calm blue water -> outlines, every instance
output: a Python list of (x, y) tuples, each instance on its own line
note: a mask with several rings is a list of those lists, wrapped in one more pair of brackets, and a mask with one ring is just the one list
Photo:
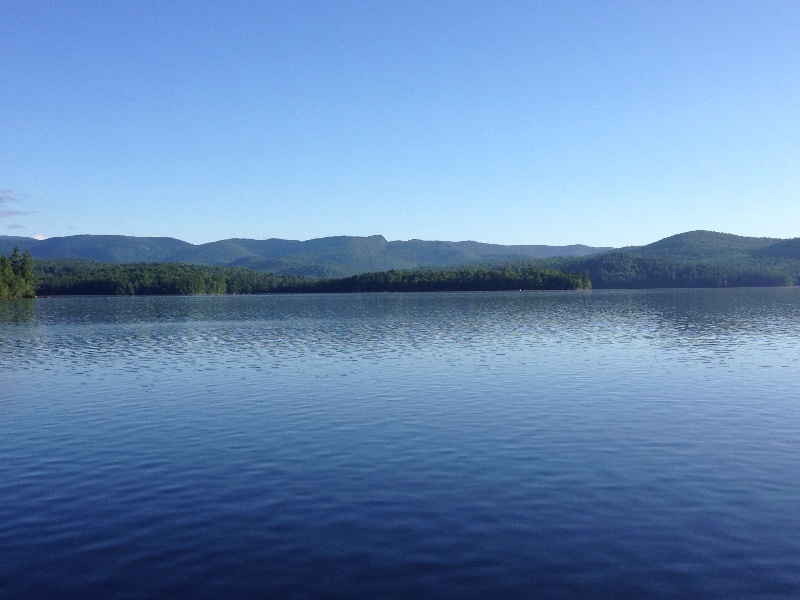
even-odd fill
[(256, 597), (453, 598), (521, 597), (552, 598), (800, 598), (800, 289), (214, 297), (62, 298), (0, 302), (0, 598), (252, 598)]

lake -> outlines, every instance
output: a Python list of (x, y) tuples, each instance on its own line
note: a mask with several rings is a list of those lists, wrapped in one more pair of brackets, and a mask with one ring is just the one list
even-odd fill
[(46, 298), (28, 301), (0, 301), (0, 598), (475, 598), (502, 597), (560, 598), (800, 598), (800, 288), (759, 289), (185, 297)]

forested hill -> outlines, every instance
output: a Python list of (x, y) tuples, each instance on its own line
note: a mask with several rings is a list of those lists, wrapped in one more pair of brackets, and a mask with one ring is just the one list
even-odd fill
[(30, 252), (35, 259), (51, 259), (70, 258), (91, 260), (114, 263), (151, 262), (167, 261), (173, 256), (194, 247), (190, 244), (173, 238), (161, 237), (135, 237), (115, 235), (75, 235), (77, 236), (56, 237), (40, 240), (30, 238), (10, 236), (0, 236), (0, 252), (8, 254), (7, 248), (19, 247)]
[(561, 269), (574, 273), (588, 271), (595, 288), (717, 287), (778, 286), (800, 285), (800, 238), (786, 240), (745, 237), (706, 231), (694, 231), (669, 237), (646, 246), (625, 248), (587, 257), (573, 258), (554, 258), (535, 262), (536, 266)]
[(564, 246), (529, 245), (508, 246), (467, 241), (459, 242), (413, 240), (407, 241), (388, 241), (381, 236), (362, 237), (340, 236), (300, 241), (276, 239), (261, 240), (232, 239), (196, 245), (172, 238), (92, 235), (79, 235), (36, 240), (31, 238), (0, 236), (0, 251), (9, 254), (15, 246), (29, 250), (35, 259), (83, 259), (114, 263), (162, 262), (241, 267), (281, 274), (292, 274), (313, 277), (344, 277), (366, 272), (375, 271), (464, 266), (474, 264), (496, 263), (557, 256), (582, 256), (608, 250), (580, 245)]
[[(4, 244), (11, 243), (31, 250), (32, 255), (57, 254), (59, 246), (83, 250), (106, 263), (157, 262), (188, 268), (186, 263), (211, 267), (233, 265), (276, 275), (327, 279), (348, 277), (377, 272), (422, 272), (451, 269), (472, 269), (477, 266), (495, 272), (501, 264), (516, 270), (534, 269), (557, 270), (578, 275), (588, 272), (594, 288), (719, 287), (800, 285), (800, 239), (753, 238), (705, 231), (693, 231), (669, 237), (645, 246), (625, 248), (581, 256), (568, 255), (585, 253), (592, 249), (585, 246), (560, 247), (566, 256), (548, 256), (557, 247), (525, 246), (501, 246), (471, 242), (388, 242), (380, 236), (365, 238), (336, 237), (301, 242), (285, 240), (230, 240), (197, 246), (169, 238), (126, 238), (122, 236), (79, 236), (55, 239), (50, 246), (25, 246), (26, 238), (0, 237), (0, 253)], [(162, 257), (155, 260), (136, 258), (143, 254)], [(421, 275), (407, 275), (420, 285)], [(111, 270), (107, 273), (113, 279), (119, 272)], [(392, 275), (392, 285), (397, 287), (397, 275)], [(463, 272), (457, 277), (470, 278)], [(203, 261), (218, 263), (207, 266)]]
[[(798, 240), (784, 240), (772, 238), (747, 237), (715, 232), (698, 230), (675, 235), (668, 237), (645, 246), (618, 249), (639, 256), (667, 259), (686, 260), (711, 260), (739, 258), (752, 258), (771, 247), (780, 246), (786, 243)], [(800, 258), (800, 253), (795, 257)]]

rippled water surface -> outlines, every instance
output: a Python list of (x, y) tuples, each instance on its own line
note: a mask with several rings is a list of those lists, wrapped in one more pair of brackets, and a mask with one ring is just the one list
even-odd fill
[(0, 302), (0, 598), (157, 598), (350, 597), (373, 598), (601, 597), (800, 598), (800, 289), (206, 297), (59, 298)]

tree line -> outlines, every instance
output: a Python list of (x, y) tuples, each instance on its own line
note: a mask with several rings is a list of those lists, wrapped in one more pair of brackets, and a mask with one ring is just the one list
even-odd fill
[(338, 292), (469, 291), (536, 290), (568, 290), (591, 289), (591, 282), (587, 271), (579, 275), (551, 269), (545, 269), (529, 266), (499, 265), (501, 266), (469, 267), (450, 269), (420, 270), (392, 270), (380, 272), (372, 272), (344, 278), (318, 281), (319, 291)]
[(42, 295), (180, 295), (203, 294), (243, 294), (285, 292), (301, 287), (306, 280), (302, 277), (291, 275), (278, 275), (240, 268), (220, 267), (172, 263), (150, 263), (116, 264), (77, 260), (44, 260), (37, 264), (37, 294)]
[(32, 297), (35, 293), (42, 295), (136, 295), (372, 292), (534, 290), (570, 290), (604, 288), (789, 286), (800, 284), (800, 260), (735, 258), (727, 260), (704, 261), (643, 257), (626, 252), (614, 252), (592, 257), (547, 259), (500, 265), (483, 265), (455, 268), (437, 268), (425, 270), (393, 270), (367, 273), (343, 278), (311, 278), (298, 275), (276, 274), (242, 268), (168, 263), (115, 264), (81, 260), (41, 260), (35, 264), (29, 253), (21, 253), (16, 248), (10, 259), (0, 256), (0, 298)]
[(35, 296), (35, 276), (34, 261), (29, 251), (21, 253), (19, 247), (15, 247), (10, 258), (4, 254), (0, 254), (0, 299), (29, 298)]
[(109, 264), (89, 261), (47, 260), (37, 265), (37, 294), (42, 295), (136, 295), (292, 293), (408, 292), (417, 291), (483, 291), (523, 289), (528, 290), (574, 290), (592, 288), (587, 271), (580, 275), (526, 266), (505, 266), (431, 270), (396, 270), (366, 273), (350, 277), (313, 279), (294, 275), (280, 275), (239, 268), (166, 263)]

